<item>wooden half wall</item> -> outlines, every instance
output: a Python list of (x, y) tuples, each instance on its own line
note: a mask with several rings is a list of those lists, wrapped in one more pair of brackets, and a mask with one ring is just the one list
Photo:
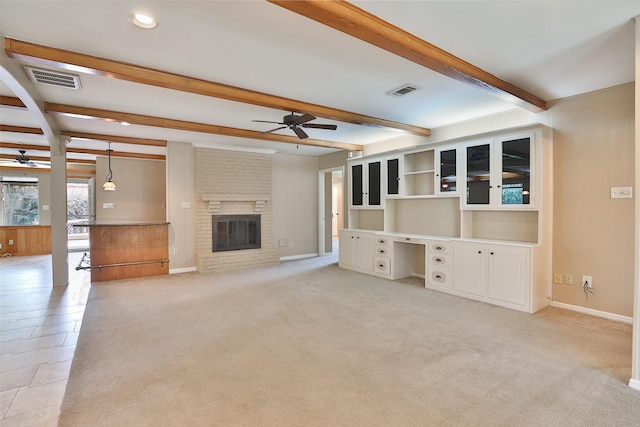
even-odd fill
[(0, 226), (0, 243), (2, 246), (0, 250), (0, 255), (9, 254), (13, 256), (38, 255), (47, 254), (51, 254), (51, 226), (29, 225), (31, 226)]

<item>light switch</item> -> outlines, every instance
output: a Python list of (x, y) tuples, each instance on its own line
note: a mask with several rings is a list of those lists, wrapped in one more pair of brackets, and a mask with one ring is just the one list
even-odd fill
[(189, 202), (182, 202), (181, 204), (181, 208), (186, 209), (190, 209), (191, 207), (191, 203)]
[(612, 199), (617, 198), (632, 198), (632, 187), (611, 187), (611, 197)]
[(49, 205), (43, 205), (42, 207), (43, 211), (48, 211), (49, 209)]
[(113, 209), (114, 207), (114, 203), (103, 203), (103, 208), (106, 209)]

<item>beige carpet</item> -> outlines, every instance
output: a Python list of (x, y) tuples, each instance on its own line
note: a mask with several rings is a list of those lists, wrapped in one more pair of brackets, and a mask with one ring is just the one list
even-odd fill
[(393, 282), (339, 269), (330, 257), (288, 262), (278, 266), (214, 275), (187, 274), (93, 284), (60, 417), (60, 426), (423, 426), (427, 425), (520, 426), (637, 426), (640, 421), (640, 393), (626, 386), (630, 376), (631, 326), (551, 308), (533, 316), (423, 289), (418, 278)]

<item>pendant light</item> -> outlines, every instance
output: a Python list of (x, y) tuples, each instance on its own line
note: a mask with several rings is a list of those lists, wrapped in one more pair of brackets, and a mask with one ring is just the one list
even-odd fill
[(103, 189), (107, 191), (115, 191), (116, 189), (116, 185), (112, 181), (111, 159), (111, 152), (114, 150), (111, 150), (110, 145), (111, 144), (109, 141), (109, 145), (107, 150), (108, 154), (108, 165), (109, 171), (106, 177), (106, 181), (103, 185)]

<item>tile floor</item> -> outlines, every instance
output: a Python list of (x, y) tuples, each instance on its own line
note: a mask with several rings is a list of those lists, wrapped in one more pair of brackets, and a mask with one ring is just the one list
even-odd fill
[(56, 426), (74, 352), (90, 287), (90, 273), (86, 271), (76, 271), (75, 267), (82, 256), (81, 252), (69, 253), (69, 286), (52, 288), (51, 282), (51, 256), (0, 257), (0, 423), (3, 427), (18, 426)]

